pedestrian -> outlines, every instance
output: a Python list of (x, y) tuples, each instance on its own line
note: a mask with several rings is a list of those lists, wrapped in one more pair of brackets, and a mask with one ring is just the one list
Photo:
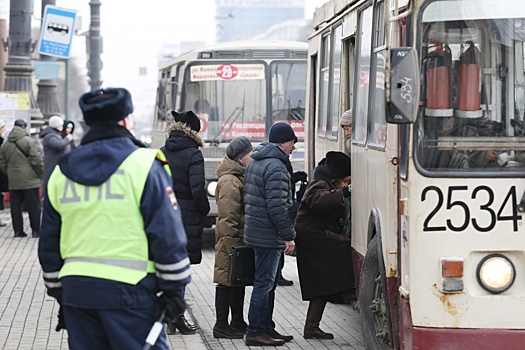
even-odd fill
[(333, 334), (323, 332), (319, 326), (326, 304), (329, 300), (338, 299), (343, 292), (350, 290), (354, 287), (351, 253), (351, 240), (342, 234), (341, 220), (344, 210), (344, 199), (350, 197), (349, 187), (351, 176), (351, 167), (350, 158), (342, 152), (328, 152), (326, 156), (314, 170), (314, 179), (308, 186), (301, 202), (295, 224), (297, 234), (296, 241), (296, 254), (300, 285), (303, 300), (308, 300), (309, 304), (304, 329), (304, 338), (333, 339)]
[(44, 163), (44, 176), (43, 183), (44, 193), (50, 175), (61, 156), (62, 156), (71, 150), (71, 144), (73, 137), (70, 133), (62, 137), (62, 132), (64, 128), (64, 120), (60, 117), (55, 115), (49, 118), (48, 126), (40, 132), (40, 139), (41, 137), (44, 153), (43, 161)]
[[(2, 171), (0, 171), (0, 210), (4, 210), (5, 209), (4, 205), (4, 197), (5, 193), (9, 191), (8, 186), (8, 179), (6, 174)], [(5, 131), (6, 125), (5, 121), (1, 120), (0, 121), (0, 148), (4, 141), (3, 135)], [(0, 220), (0, 227), (4, 227), (8, 225), (4, 220)]]
[[(202, 257), (202, 237), (205, 218), (210, 211), (210, 207), (205, 186), (205, 179), (204, 158), (199, 147), (203, 147), (204, 143), (198, 132), (201, 126), (200, 121), (193, 111), (186, 111), (179, 113), (171, 111), (175, 121), (167, 127), (168, 138), (165, 144), (161, 149), (165, 154), (172, 172), (173, 188), (179, 202), (185, 231), (188, 243), (187, 247), (190, 260), (190, 264), (200, 264)], [(196, 334), (197, 327), (189, 322), (182, 314), (181, 317), (173, 323), (168, 324), (168, 334), (175, 334), (177, 328), (183, 334)]]
[[(75, 128), (75, 124), (73, 121), (69, 120), (64, 120), (64, 127), (62, 131), (62, 136), (63, 138), (67, 136), (68, 134), (73, 135)], [(76, 145), (73, 137), (70, 143), (71, 150), (72, 150), (76, 148)]]
[(345, 144), (347, 148), (347, 149), (349, 153), (351, 149), (352, 135), (352, 109), (348, 109), (348, 110), (344, 112), (341, 116), (340, 121), (340, 125), (343, 130), (343, 132), (345, 140)]
[[(124, 88), (96, 89), (81, 96), (79, 102), (86, 124), (91, 127), (78, 148), (62, 157), (49, 180), (44, 205), (42, 232), (38, 252), (47, 293), (60, 303), (59, 320), (56, 330), (67, 329), (69, 349), (142, 349), (149, 331), (163, 308), (167, 320), (176, 319), (185, 309), (181, 291), (190, 280), (190, 270), (186, 247), (186, 239), (177, 201), (171, 186), (171, 180), (163, 154), (158, 150), (148, 149), (129, 132), (133, 107), (130, 93)], [(162, 331), (153, 349), (169, 350), (165, 332)]]
[[(215, 338), (241, 339), (247, 328), (243, 313), (245, 292), (245, 287), (241, 285), (235, 285), (229, 282), (228, 278), (230, 269), (230, 257), (232, 253), (232, 247), (243, 245), (244, 217), (244, 177), (245, 169), (251, 159), (253, 148), (249, 138), (240, 136), (230, 141), (226, 149), (226, 154), (217, 169), (218, 181), (215, 196), (218, 209), (218, 215), (215, 230), (215, 253), (214, 276), (213, 280), (216, 285), (215, 301), (216, 317), (216, 322), (213, 328), (213, 334)], [(231, 324), (228, 323), (228, 317), (231, 308)]]
[(27, 132), (27, 122), (23, 119), (17, 119), (7, 139), (0, 148), (0, 170), (6, 174), (8, 178), (11, 210), (11, 216), (14, 233), (14, 237), (26, 237), (27, 235), (24, 231), (22, 208), (23, 203), (28, 212), (33, 238), (38, 238), (41, 224), (41, 203), (39, 190), (42, 183), (44, 169), (42, 155), (36, 142)]
[(248, 316), (248, 326), (245, 339), (245, 345), (279, 346), (292, 340), (294, 336), (281, 334), (276, 331), (273, 316), (275, 293), (280, 260), (282, 252), (288, 255), (293, 253), (295, 245), (295, 230), (289, 212), (292, 205), (292, 198), (290, 174), (286, 166), (287, 160), (295, 148), (296, 135), (289, 124), (282, 122), (278, 122), (271, 127), (269, 133), (269, 141), (262, 142), (253, 152), (252, 156), (253, 160), (246, 168), (245, 177), (245, 220), (244, 239), (246, 244), (253, 247), (255, 252), (255, 276)]

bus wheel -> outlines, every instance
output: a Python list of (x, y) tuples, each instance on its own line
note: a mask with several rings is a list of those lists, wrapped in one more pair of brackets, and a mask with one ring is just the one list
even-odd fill
[(393, 338), (390, 329), (388, 315), (388, 304), (383, 290), (383, 286), (379, 264), (379, 236), (376, 235), (369, 244), (363, 265), (360, 281), (359, 302), (363, 337), (367, 350), (393, 349)]

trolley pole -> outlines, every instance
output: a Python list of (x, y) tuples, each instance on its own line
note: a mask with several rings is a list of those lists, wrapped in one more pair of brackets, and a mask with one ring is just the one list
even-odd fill
[(43, 117), (33, 93), (32, 88), (32, 78), (34, 69), (31, 62), (31, 55), (34, 45), (31, 41), (31, 22), (32, 6), (33, 0), (10, 0), (10, 9), (9, 36), (7, 41), (8, 53), (8, 61), (4, 68), (6, 74), (5, 89), (7, 91), (29, 92), (30, 97), (31, 119), (31, 127), (39, 129), (43, 122)]
[(97, 89), (102, 86), (101, 74), (102, 64), (100, 57), (102, 53), (102, 38), (100, 34), (100, 8), (101, 4), (100, 0), (90, 0), (89, 4), (91, 13), (91, 20), (89, 33), (88, 54), (88, 60), (87, 64), (89, 80), (91, 90)]
[[(57, 86), (57, 80), (47, 80), (41, 79), (37, 84), (38, 87), (37, 102), (44, 117), (47, 121), (52, 115), (58, 115), (63, 116), (63, 113), (61, 113), (60, 106), (58, 99)], [(46, 5), (56, 5), (56, 0), (42, 0), (42, 5), (41, 18), (44, 19), (45, 9)], [(40, 55), (40, 59), (44, 61), (57, 61), (54, 57), (47, 55)], [(42, 21), (42, 25), (44, 25), (44, 21)]]

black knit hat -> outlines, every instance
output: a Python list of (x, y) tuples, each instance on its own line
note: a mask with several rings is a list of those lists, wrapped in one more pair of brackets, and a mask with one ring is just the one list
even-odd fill
[(15, 126), (20, 126), (18, 127), (26, 128), (27, 126), (27, 122), (23, 119), (16, 119), (14, 123)]
[(235, 161), (243, 157), (253, 150), (252, 144), (248, 138), (244, 136), (239, 136), (232, 140), (231, 140), (226, 149), (226, 155), (231, 159)]
[(122, 120), (133, 112), (133, 106), (130, 92), (123, 88), (107, 88), (105, 89), (97, 89), (84, 94), (79, 98), (79, 105), (84, 117), (84, 120), (87, 125), (91, 125), (103, 122), (113, 122), (115, 123)]
[(351, 160), (349, 156), (344, 153), (340, 152), (331, 151), (326, 154), (326, 159), (324, 164), (326, 168), (331, 179), (341, 179), (348, 176), (351, 176)]
[(269, 142), (274, 143), (281, 143), (288, 142), (294, 140), (296, 142), (297, 138), (291, 126), (284, 122), (278, 122), (271, 127), (269, 133)]
[(201, 128), (201, 124), (200, 120), (197, 116), (193, 111), (184, 111), (180, 113), (174, 112), (176, 111), (170, 111), (173, 116), (175, 121), (178, 122), (185, 124), (193, 130), (197, 132), (199, 132)]

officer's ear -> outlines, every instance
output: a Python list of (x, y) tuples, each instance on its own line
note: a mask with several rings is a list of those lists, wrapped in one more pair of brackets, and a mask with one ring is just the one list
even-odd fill
[(126, 117), (118, 122), (118, 124), (124, 127), (129, 130), (131, 130), (131, 123), (130, 118), (131, 117), (127, 116)]

